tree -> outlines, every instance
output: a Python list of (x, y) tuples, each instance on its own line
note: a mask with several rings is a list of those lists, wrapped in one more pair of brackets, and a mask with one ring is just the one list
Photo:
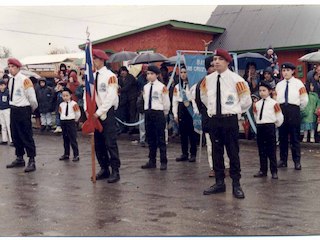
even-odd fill
[(9, 48), (2, 46), (0, 46), (0, 58), (7, 58), (11, 56), (11, 50)]
[(55, 48), (50, 49), (48, 53), (49, 55), (60, 54), (72, 53), (76, 51), (70, 51), (69, 48), (65, 47), (63, 48), (59, 48), (55, 47)]

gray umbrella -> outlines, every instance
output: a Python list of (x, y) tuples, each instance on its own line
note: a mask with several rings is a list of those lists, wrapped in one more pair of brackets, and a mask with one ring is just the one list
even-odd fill
[[(168, 59), (168, 60), (163, 63), (162, 62), (162, 66), (174, 66), (176, 64), (178, 56), (176, 55), (177, 56), (173, 56), (169, 58)], [(181, 55), (180, 58), (180, 63), (181, 65), (185, 65), (185, 59), (184, 55)]]
[(29, 70), (25, 69), (22, 68), (20, 71), (22, 74), (28, 77), (36, 77), (34, 78), (39, 79), (42, 77), (36, 73)]
[(320, 51), (316, 51), (318, 52), (313, 52), (305, 55), (299, 58), (299, 61), (306, 62), (316, 63), (320, 63)]
[(120, 51), (122, 52), (119, 52), (112, 54), (107, 62), (109, 63), (116, 62), (120, 62), (127, 61), (132, 59), (138, 55), (136, 52), (124, 51)]
[(137, 56), (133, 59), (132, 59), (130, 64), (132, 65), (137, 64), (142, 64), (146, 63), (146, 64), (154, 62), (163, 62), (168, 60), (168, 58), (163, 55), (159, 53), (143, 53)]

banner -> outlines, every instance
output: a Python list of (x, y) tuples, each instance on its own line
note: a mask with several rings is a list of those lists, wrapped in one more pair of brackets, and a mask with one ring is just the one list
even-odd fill
[(188, 77), (189, 85), (190, 89), (194, 84), (197, 84), (202, 78), (206, 76), (207, 72), (205, 68), (205, 58), (209, 56), (201, 55), (184, 55), (185, 59), (187, 73)]

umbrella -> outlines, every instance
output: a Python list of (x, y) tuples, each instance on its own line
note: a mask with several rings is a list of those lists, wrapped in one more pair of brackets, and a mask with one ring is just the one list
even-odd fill
[(28, 77), (33, 77), (37, 79), (39, 79), (42, 77), (36, 73), (26, 69), (21, 69), (20, 72), (24, 75)]
[(124, 51), (120, 51), (122, 52), (119, 52), (112, 54), (107, 62), (109, 63), (116, 62), (120, 62), (127, 61), (132, 59), (138, 55), (136, 52)]
[[(173, 56), (169, 58), (167, 58), (169, 59), (161, 64), (163, 66), (174, 66), (176, 64), (178, 56), (176, 55), (177, 56)], [(181, 55), (180, 58), (180, 63), (181, 65), (185, 65), (185, 60), (184, 55)]]
[[(240, 69), (244, 70), (249, 62), (253, 62), (255, 63), (257, 67), (255, 68), (258, 70), (264, 69), (269, 66), (271, 65), (271, 63), (267, 58), (262, 55), (258, 53), (254, 53), (248, 52), (246, 53), (237, 55), (238, 65), (238, 69)], [(234, 66), (234, 62), (232, 62), (232, 66)]]
[(305, 62), (320, 63), (320, 51), (316, 51), (318, 52), (313, 52), (305, 55), (299, 58), (299, 61)]
[(159, 53), (143, 53), (137, 56), (133, 59), (131, 60), (130, 64), (134, 65), (135, 64), (141, 64), (146, 63), (146, 64), (154, 62), (163, 62), (168, 60), (168, 58), (163, 55)]

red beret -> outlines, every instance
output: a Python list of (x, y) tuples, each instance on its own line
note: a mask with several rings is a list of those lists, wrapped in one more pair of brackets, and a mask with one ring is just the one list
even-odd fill
[(8, 61), (8, 65), (11, 64), (16, 66), (20, 68), (21, 66), (22, 68), (22, 65), (20, 61), (18, 59), (14, 58), (10, 58), (6, 61)]
[(93, 49), (92, 51), (93, 57), (94, 57), (104, 60), (108, 60), (109, 58), (107, 54), (102, 50), (98, 49)]
[(227, 62), (231, 62), (232, 60), (232, 59), (231, 55), (228, 53), (229, 52), (223, 49), (216, 49), (214, 53), (215, 56), (220, 56), (224, 58)]

